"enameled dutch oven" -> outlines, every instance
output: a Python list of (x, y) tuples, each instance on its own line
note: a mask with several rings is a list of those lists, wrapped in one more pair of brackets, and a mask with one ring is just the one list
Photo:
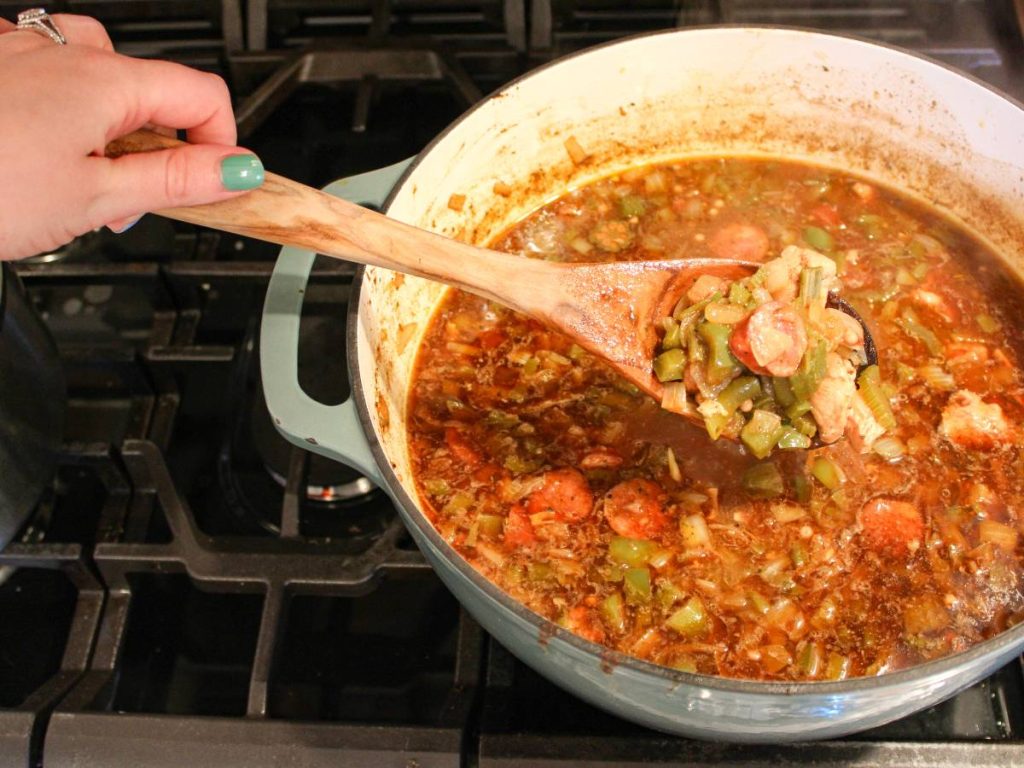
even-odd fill
[[(783, 156), (850, 170), (918, 194), (970, 224), (1018, 271), (1024, 266), (1024, 107), (978, 82), (916, 55), (859, 40), (791, 29), (722, 27), (668, 32), (629, 39), (582, 52), (535, 71), (492, 95), (459, 119), (412, 162), (330, 185), (327, 191), (360, 202), (382, 202), (389, 216), (481, 245), (542, 204), (581, 184), (635, 164), (706, 155)], [(590, 703), (653, 728), (688, 736), (746, 742), (777, 742), (832, 737), (875, 726), (938, 702), (988, 675), (1024, 648), (1024, 624), (959, 654), (883, 676), (836, 682), (787, 683), (743, 681), (678, 672), (612, 652), (565, 631), (519, 604), (480, 576), (436, 532), (422, 514), (412, 481), (404, 420), (407, 392), (418, 343), (446, 287), (375, 268), (361, 270), (350, 307), (347, 350), (353, 388), (352, 400), (332, 408), (313, 401), (298, 387), (296, 349), (303, 292), (314, 254), (283, 249), (266, 299), (261, 346), (263, 380), (270, 412), (282, 433), (296, 444), (359, 468), (390, 494), (417, 544), (453, 593), (492, 635), (533, 668)], [(575, 166), (564, 145), (573, 136), (590, 156)], [(518, 192), (507, 198), (493, 193), (495, 181), (510, 183)], [(452, 193), (467, 196), (461, 213), (446, 206)]]

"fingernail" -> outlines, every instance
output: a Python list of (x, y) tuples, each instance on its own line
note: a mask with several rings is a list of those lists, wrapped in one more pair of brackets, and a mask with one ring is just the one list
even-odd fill
[(264, 168), (259, 158), (251, 154), (241, 154), (224, 157), (221, 163), (221, 177), (223, 186), (230, 191), (241, 191), (250, 190), (260, 186), (264, 180)]
[(133, 227), (141, 220), (142, 216), (138, 216), (133, 219), (129, 220), (125, 225), (117, 229), (111, 228), (111, 231), (117, 234), (122, 234), (128, 231)]

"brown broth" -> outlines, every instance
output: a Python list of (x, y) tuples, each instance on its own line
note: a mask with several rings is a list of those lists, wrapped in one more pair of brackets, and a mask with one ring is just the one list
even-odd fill
[[(812, 452), (788, 451), (771, 456), (785, 480), (785, 493), (774, 499), (752, 499), (740, 482), (753, 460), (738, 443), (709, 440), (705, 433), (664, 410), (558, 334), (493, 303), (454, 290), (442, 303), (422, 343), (408, 408), (411, 456), (422, 504), (439, 532), (480, 572), (534, 611), (596, 642), (657, 663), (714, 674), (755, 679), (829, 679), (878, 674), (965, 649), (1020, 619), (1024, 608), (1020, 531), (1024, 484), (1018, 431), (1024, 403), (1018, 351), (1021, 340), (1009, 321), (1020, 295), (994, 256), (947, 220), (903, 196), (834, 171), (788, 162), (729, 158), (640, 168), (578, 190), (540, 209), (496, 241), (498, 250), (562, 261), (716, 256), (716, 233), (732, 224), (752, 225), (765, 234), (770, 257), (789, 244), (823, 243), (839, 264), (845, 296), (870, 323), (905, 454), (895, 460), (856, 453), (847, 440)], [(993, 448), (971, 449), (952, 444), (937, 429), (952, 390), (969, 390), (1001, 408), (1013, 437)], [(879, 497), (910, 502), (925, 521), (921, 545), (899, 555), (870, 545), (857, 514), (865, 503)], [(635, 528), (647, 544), (625, 542), (610, 528), (608, 490), (635, 477), (656, 483), (655, 510)], [(820, 456), (835, 462), (846, 479), (839, 489), (827, 489), (809, 470)], [(552, 486), (562, 469), (580, 469), (584, 490)], [(907, 329), (908, 307), (935, 337), (923, 340)], [(709, 533), (710, 541), (694, 545), (694, 518)], [(921, 290), (940, 300), (929, 307)]]

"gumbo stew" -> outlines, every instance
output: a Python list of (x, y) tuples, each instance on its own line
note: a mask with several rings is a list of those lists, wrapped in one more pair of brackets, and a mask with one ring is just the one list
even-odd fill
[[(773, 424), (771, 441), (716, 440), (638, 392), (581, 349), (538, 324), (479, 297), (452, 291), (442, 304), (422, 342), (408, 409), (410, 452), (423, 505), (438, 531), (482, 574), (534, 611), (587, 639), (656, 663), (690, 671), (753, 679), (806, 680), (881, 674), (964, 649), (1019, 621), (1024, 612), (1020, 531), (1024, 476), (1019, 430), (1024, 400), (1016, 334), (993, 286), (1007, 280), (995, 258), (956, 226), (902, 195), (838, 172), (796, 163), (748, 159), (717, 159), (638, 168), (573, 192), (537, 211), (501, 237), (494, 247), (532, 258), (584, 261), (713, 256), (765, 261), (796, 257), (801, 269), (833, 266), (844, 295), (868, 323), (879, 349), (879, 366), (863, 370), (848, 412), (810, 424), (788, 408), (797, 398), (778, 387), (790, 370), (761, 365), (730, 373), (696, 400), (717, 400), (742, 381), (727, 403), (747, 426), (757, 412)], [(871, 429), (808, 451), (800, 437), (815, 429), (848, 426), (853, 410)], [(856, 345), (835, 344), (845, 365)], [(784, 420), (792, 443), (777, 450)], [(686, 298), (680, 311), (709, 297)], [(705, 354), (718, 342), (701, 337)]]

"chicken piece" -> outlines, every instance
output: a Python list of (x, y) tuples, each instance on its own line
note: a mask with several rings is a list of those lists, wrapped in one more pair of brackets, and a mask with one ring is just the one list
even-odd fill
[(839, 310), (828, 307), (824, 310), (821, 320), (822, 329), (829, 346), (829, 350), (833, 350), (840, 346), (844, 346), (854, 349), (864, 347), (864, 336), (863, 329), (859, 322), (851, 316)]
[(881, 426), (868, 405), (860, 393), (856, 392), (853, 398), (849, 417), (846, 423), (845, 433), (852, 446), (861, 453), (866, 453), (870, 452), (876, 440), (880, 438), (885, 432), (885, 428)]
[(758, 262), (763, 261), (768, 252), (770, 244), (767, 234), (759, 227), (748, 224), (737, 223), (724, 226), (712, 234), (708, 240), (708, 248), (716, 256), (720, 258), (733, 259)]
[(861, 538), (867, 547), (881, 554), (897, 557), (904, 557), (915, 552), (921, 545), (924, 535), (924, 521), (918, 509), (908, 502), (882, 497), (877, 497), (866, 502), (857, 515)]
[(855, 369), (854, 365), (834, 352), (829, 352), (826, 358), (826, 375), (810, 398), (811, 412), (818, 425), (818, 436), (821, 442), (828, 444), (836, 441), (842, 437), (852, 411), (854, 398), (856, 394)]
[(551, 511), (558, 522), (579, 522), (591, 514), (594, 504), (593, 494), (587, 481), (579, 471), (572, 469), (559, 469), (544, 473), (544, 485), (529, 496), (526, 502), (526, 510), (528, 514), (533, 515)]
[(729, 284), (727, 280), (713, 275), (700, 275), (695, 281), (686, 294), (688, 300), (692, 305), (709, 298), (718, 292), (725, 293)]
[(822, 268), (823, 284), (826, 292), (837, 290), (839, 286), (836, 264), (833, 260), (811, 249), (788, 245), (777, 258), (770, 261), (760, 268), (759, 273), (763, 278), (763, 286), (777, 301), (790, 302), (797, 297), (801, 272), (805, 268)]
[(612, 529), (620, 536), (638, 539), (647, 539), (656, 536), (667, 524), (663, 506), (664, 492), (655, 482), (641, 478), (636, 478), (619, 483), (604, 496), (604, 514)]
[(987, 450), (1010, 441), (1012, 437), (1012, 429), (1006, 420), (1001, 407), (997, 404), (986, 403), (979, 395), (967, 390), (959, 390), (951, 395), (947, 405), (943, 410), (939, 432), (952, 443), (962, 448)]
[(792, 376), (798, 369), (808, 343), (804, 321), (793, 307), (778, 301), (772, 301), (761, 305), (735, 327), (729, 339), (730, 349), (739, 361), (755, 373), (784, 377)]

